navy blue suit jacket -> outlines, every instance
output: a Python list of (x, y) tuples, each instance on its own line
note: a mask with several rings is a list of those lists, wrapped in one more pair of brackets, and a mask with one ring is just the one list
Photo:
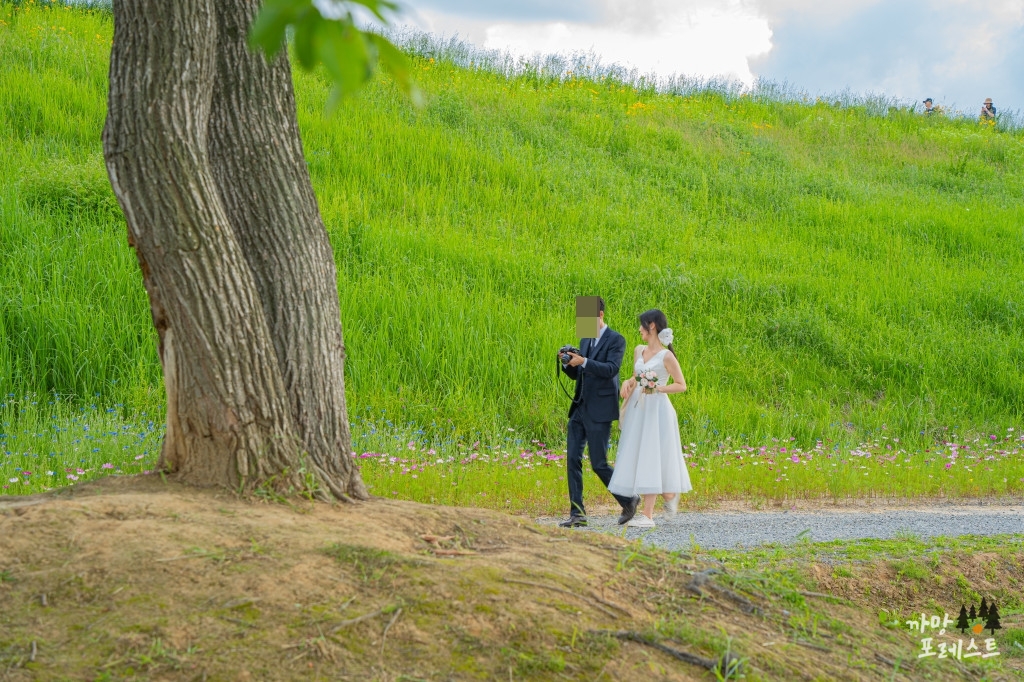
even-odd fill
[(618, 420), (619, 414), (618, 394), (619, 390), (619, 373), (625, 350), (626, 344), (624, 337), (608, 327), (604, 332), (594, 354), (590, 356), (589, 351), (594, 339), (586, 338), (581, 340), (580, 348), (587, 360), (586, 367), (562, 366), (562, 371), (576, 382), (574, 401), (569, 410), (570, 420), (577, 409), (581, 409), (583, 420), (593, 422), (610, 422)]

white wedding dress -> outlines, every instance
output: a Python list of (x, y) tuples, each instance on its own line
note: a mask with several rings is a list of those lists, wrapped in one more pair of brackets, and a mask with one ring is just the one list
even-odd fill
[[(610, 492), (626, 496), (667, 493), (683, 493), (692, 490), (682, 451), (677, 415), (667, 394), (657, 392), (647, 395), (638, 385), (627, 400), (620, 417), (620, 433), (613, 473), (607, 488)], [(653, 369), (658, 377), (658, 385), (666, 385), (669, 375), (663, 361), (668, 350), (664, 348), (644, 363), (642, 347), (635, 354), (634, 374)]]

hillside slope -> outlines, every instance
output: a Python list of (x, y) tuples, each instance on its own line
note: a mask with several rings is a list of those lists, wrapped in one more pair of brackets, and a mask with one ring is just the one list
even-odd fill
[[(554, 349), (574, 339), (574, 295), (600, 294), (608, 301), (608, 322), (638, 344), (636, 315), (651, 306), (666, 311), (690, 391), (674, 398), (686, 442), (793, 437), (807, 445), (820, 438), (853, 443), (882, 428), (907, 442), (930, 441), (946, 428), (977, 431), (1018, 425), (1024, 403), (1023, 137), (960, 121), (926, 120), (903, 110), (872, 117), (864, 107), (758, 101), (709, 91), (688, 97), (663, 96), (607, 81), (547, 81), (528, 75), (511, 79), (418, 57), (415, 69), (430, 103), (416, 111), (384, 80), (324, 120), (325, 82), (317, 75), (296, 74), (300, 121), (313, 180), (337, 254), (352, 411), (412, 422), (426, 430), (495, 433), (509, 425), (544, 440), (559, 438), (567, 402), (554, 384)], [(111, 20), (104, 14), (1, 5), (0, 14), (0, 173), (0, 383), (8, 392), (55, 392), (134, 410), (160, 408), (162, 400), (147, 303), (121, 217), (105, 180), (100, 145)]]

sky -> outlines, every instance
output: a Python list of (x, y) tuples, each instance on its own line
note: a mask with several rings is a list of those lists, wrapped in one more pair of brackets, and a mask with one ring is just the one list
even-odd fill
[(985, 97), (992, 97), (997, 108), (1024, 111), (1024, 0), (404, 0), (397, 22), (444, 36), (456, 35), (479, 47), (506, 50), (518, 56), (592, 50), (604, 64), (616, 63), (660, 76), (725, 77), (750, 85), (759, 77), (783, 83), (812, 95), (851, 91), (857, 94), (883, 95), (918, 102), (929, 96), (939, 105), (976, 113)]

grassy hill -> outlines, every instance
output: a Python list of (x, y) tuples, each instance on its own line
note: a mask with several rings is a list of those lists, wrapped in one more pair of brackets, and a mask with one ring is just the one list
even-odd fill
[[(384, 79), (325, 120), (326, 82), (318, 75), (295, 74), (300, 121), (309, 167), (337, 258), (352, 414), (384, 429), (400, 425), (423, 438), (505, 439), (562, 442), (567, 401), (555, 384), (554, 350), (574, 339), (574, 296), (600, 294), (608, 301), (607, 321), (633, 344), (639, 343), (637, 314), (653, 306), (666, 312), (690, 391), (674, 398), (685, 440), (713, 449), (726, 440), (763, 444), (777, 438), (811, 447), (817, 440), (852, 446), (882, 434), (920, 448), (950, 434), (1002, 434), (1020, 424), (1024, 393), (1024, 135), (959, 120), (925, 119), (906, 110), (774, 101), (707, 89), (685, 97), (662, 95), (608, 79), (545, 79), (532, 72), (512, 78), (421, 56), (414, 63), (429, 104), (417, 111)], [(40, 432), (57, 411), (64, 420), (94, 404), (129, 421), (161, 420), (162, 391), (145, 291), (100, 154), (112, 20), (102, 12), (0, 4), (0, 251), (0, 389), (10, 398), (0, 412), (11, 431), (30, 411)]]

